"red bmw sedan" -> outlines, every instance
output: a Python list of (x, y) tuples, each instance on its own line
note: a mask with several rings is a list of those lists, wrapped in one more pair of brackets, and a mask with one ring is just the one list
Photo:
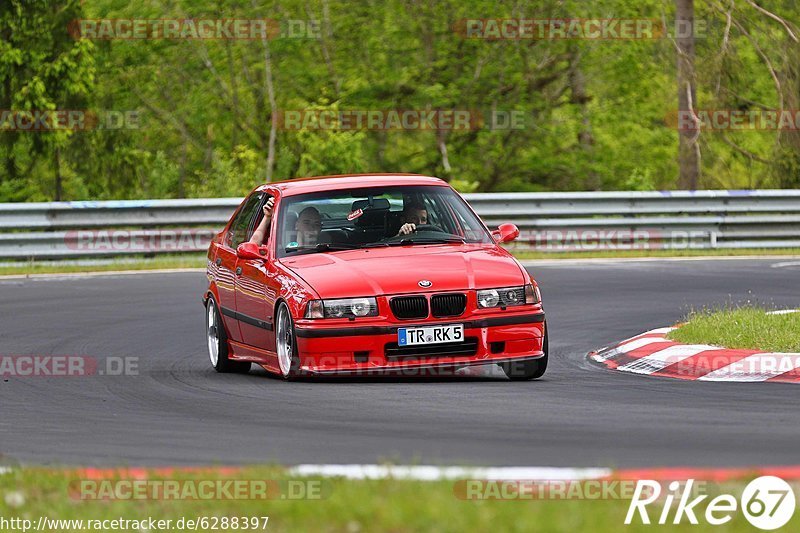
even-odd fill
[(455, 368), (498, 363), (511, 380), (528, 380), (544, 375), (548, 358), (548, 336), (540, 293), (535, 281), (509, 252), (498, 245), (515, 239), (520, 231), (512, 224), (503, 224), (491, 233), (457, 191), (440, 179), (415, 175), (382, 174), (337, 176), (291, 180), (259, 186), (242, 201), (224, 229), (212, 239), (208, 252), (208, 288), (204, 294), (208, 350), (211, 363), (218, 372), (247, 372), (253, 362), (286, 379), (327, 374), (355, 375), (401, 371), (404, 375), (432, 368)]

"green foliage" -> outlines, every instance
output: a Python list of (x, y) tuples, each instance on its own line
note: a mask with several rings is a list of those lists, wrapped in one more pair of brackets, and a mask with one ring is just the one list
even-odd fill
[[(676, 187), (678, 131), (669, 119), (677, 107), (675, 44), (670, 38), (627, 40), (469, 40), (453, 30), (460, 19), (547, 18), (648, 18), (673, 20), (674, 3), (657, 0), (631, 0), (500, 2), (489, 0), (357, 0), (273, 0), (263, 3), (199, 0), (131, 2), (119, 0), (5, 0), (0, 7), (0, 109), (77, 109), (138, 111), (139, 127), (39, 133), (0, 131), (0, 201), (52, 200), (60, 189), (63, 199), (171, 197), (239, 195), (265, 180), (271, 164), (273, 179), (352, 172), (418, 172), (446, 178), (461, 191), (632, 190), (672, 189)], [(730, 6), (733, 25), (726, 31), (728, 2), (695, 1), (696, 18), (707, 24), (696, 43), (697, 109), (800, 108), (800, 47), (781, 24), (745, 3)], [(800, 187), (800, 133), (787, 131), (702, 132), (700, 140), (703, 188)], [(258, 19), (295, 20), (308, 32), (262, 40), (76, 39), (67, 34), (69, 22), (79, 19), (187, 19)], [(369, 130), (285, 129), (271, 123), (275, 110), (433, 110), (475, 111), (487, 121), (473, 130)], [(797, 11), (783, 0), (768, 0), (758, 4), (784, 18), (797, 35)], [(491, 128), (492, 116), (520, 112), (522, 128)], [(274, 135), (274, 161), (268, 157)]]
[[(0, 7), (0, 110), (39, 111), (62, 109), (83, 109), (91, 97), (95, 81), (94, 44), (89, 41), (73, 39), (68, 32), (68, 22), (83, 17), (80, 0), (41, 1), (5, 0)], [(64, 130), (42, 133), (0, 131), (0, 152), (5, 163), (0, 174), (0, 190), (9, 196), (0, 196), (0, 200), (40, 199), (39, 191), (47, 198), (54, 197), (49, 191), (63, 187), (61, 181), (46, 183), (52, 175), (53, 155), (67, 146), (72, 132)]]
[(197, 180), (193, 183), (191, 191), (193, 196), (206, 197), (216, 197), (243, 196), (251, 191), (262, 174), (260, 166), (261, 161), (256, 151), (244, 145), (238, 145), (229, 153), (224, 153), (221, 149), (215, 152), (210, 172), (197, 172)]

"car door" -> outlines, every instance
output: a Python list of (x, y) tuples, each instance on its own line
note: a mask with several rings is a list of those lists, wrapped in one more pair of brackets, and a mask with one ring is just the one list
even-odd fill
[(218, 250), (216, 258), (217, 268), (217, 288), (219, 296), (220, 311), (230, 340), (237, 342), (242, 342), (239, 320), (237, 318), (237, 308), (235, 294), (235, 284), (238, 259), (236, 253), (237, 246), (249, 238), (250, 224), (261, 204), (263, 193), (255, 192), (245, 200), (233, 220)]
[[(276, 293), (270, 286), (270, 281), (275, 275), (275, 270), (272, 266), (272, 256), (271, 252), (273, 232), (271, 228), (264, 247), (264, 260), (238, 259), (236, 267), (235, 292), (237, 314), (242, 342), (248, 345), (265, 350), (274, 351), (275, 342), (272, 318)], [(260, 222), (263, 216), (262, 207), (272, 195), (268, 193), (263, 196), (250, 227), (250, 235)], [(277, 207), (274, 211), (273, 224), (277, 217)]]

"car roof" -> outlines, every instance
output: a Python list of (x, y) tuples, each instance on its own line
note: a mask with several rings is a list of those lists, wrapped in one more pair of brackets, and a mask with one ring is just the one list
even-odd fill
[(257, 191), (263, 191), (269, 188), (278, 188), (283, 196), (332, 190), (343, 190), (363, 187), (405, 185), (425, 185), (448, 186), (446, 182), (438, 178), (416, 174), (404, 173), (378, 173), (374, 174), (350, 174), (299, 178), (265, 184), (256, 188)]

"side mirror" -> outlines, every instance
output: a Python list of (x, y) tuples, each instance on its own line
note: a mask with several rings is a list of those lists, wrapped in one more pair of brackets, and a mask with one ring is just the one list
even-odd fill
[(243, 242), (237, 248), (237, 257), (241, 259), (250, 260), (261, 260), (265, 259), (266, 249), (260, 248), (257, 244), (250, 242)]
[(518, 228), (515, 224), (508, 223), (504, 223), (499, 225), (497, 230), (492, 231), (492, 235), (496, 240), (499, 244), (510, 242), (514, 240), (519, 236), (520, 232)]

